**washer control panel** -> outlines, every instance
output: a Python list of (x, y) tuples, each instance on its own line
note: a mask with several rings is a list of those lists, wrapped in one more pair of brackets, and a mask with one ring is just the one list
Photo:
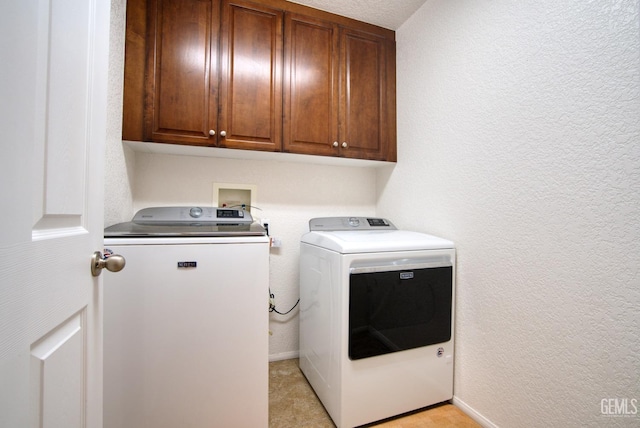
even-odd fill
[(309, 231), (335, 231), (358, 230), (396, 230), (396, 227), (388, 220), (383, 218), (367, 217), (332, 217), (314, 218), (309, 221)]
[(208, 207), (152, 207), (140, 210), (135, 215), (132, 221), (137, 224), (173, 224), (196, 223), (235, 224), (249, 224), (253, 222), (253, 218), (249, 212), (239, 209)]

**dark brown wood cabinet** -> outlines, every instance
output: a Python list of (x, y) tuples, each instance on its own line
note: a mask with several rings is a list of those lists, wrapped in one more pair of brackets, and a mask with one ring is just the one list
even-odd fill
[(285, 17), (285, 58), (284, 91), (284, 131), (283, 150), (288, 152), (332, 156), (338, 155), (339, 150), (333, 147), (332, 143), (338, 140), (339, 82), (339, 51), (338, 24), (303, 15), (288, 13)]
[(205, 0), (154, 0), (149, 3), (148, 55), (147, 66), (144, 136), (152, 141), (199, 145), (216, 145), (217, 139), (215, 135), (210, 136), (208, 131), (217, 129), (218, 97), (218, 54), (220, 19), (220, 6), (217, 1)]
[(339, 146), (343, 155), (356, 158), (395, 161), (396, 150), (395, 67), (395, 43), (390, 43), (388, 39), (376, 35), (353, 29), (343, 28), (340, 35), (341, 57)]
[[(130, 118), (143, 121), (137, 126), (123, 126), (123, 138), (129, 140), (274, 151), (281, 150), (282, 91), (281, 87), (283, 11), (242, 0), (151, 0), (147, 2), (145, 31), (146, 47), (146, 62), (131, 57), (140, 53), (125, 54), (125, 88), (124, 123)], [(133, 81), (134, 88), (127, 88), (127, 74), (136, 76), (145, 75), (143, 86)], [(135, 23), (128, 19), (127, 26), (141, 27), (139, 15)], [(131, 3), (146, 3), (139, 0), (129, 0), (128, 9), (135, 7)], [(144, 63), (144, 73), (139, 70)]]
[(281, 150), (282, 132), (282, 39), (283, 11), (244, 0), (223, 1), (223, 15), (221, 31), (221, 40), (218, 129), (220, 135), (227, 133), (220, 140), (219, 147), (272, 151)]
[(128, 0), (125, 63), (123, 139), (200, 146), (207, 146), (392, 161), (396, 161), (395, 56), (395, 36), (393, 31), (280, 0)]
[(395, 96), (395, 43), (388, 31), (379, 29), (375, 32), (347, 27), (333, 22), (298, 14), (286, 14), (285, 19), (284, 135), (283, 151), (297, 153), (392, 161), (396, 161)]

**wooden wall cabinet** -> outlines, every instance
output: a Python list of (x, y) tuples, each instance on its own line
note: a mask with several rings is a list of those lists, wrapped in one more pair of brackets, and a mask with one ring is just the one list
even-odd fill
[(391, 161), (396, 161), (395, 56), (395, 32), (281, 0), (128, 0), (125, 63), (123, 139), (200, 146), (206, 146)]
[[(129, 0), (127, 8), (138, 12), (127, 21), (127, 44), (125, 52), (125, 83), (123, 139), (130, 140), (274, 151), (281, 149), (282, 111), (282, 11), (243, 0)], [(129, 39), (146, 40), (145, 60), (140, 60), (141, 49)], [(132, 32), (138, 37), (128, 37)], [(128, 52), (131, 44), (134, 52)]]
[(284, 136), (284, 151), (297, 153), (392, 161), (396, 161), (395, 56), (395, 41), (384, 31), (380, 34), (349, 27), (314, 17), (297, 14), (286, 14), (285, 19)]

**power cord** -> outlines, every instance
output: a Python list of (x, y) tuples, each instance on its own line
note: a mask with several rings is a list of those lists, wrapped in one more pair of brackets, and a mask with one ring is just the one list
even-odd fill
[(296, 308), (300, 301), (300, 299), (297, 300), (297, 301), (292, 308), (285, 312), (281, 312), (276, 309), (275, 303), (274, 298), (275, 300), (275, 296), (271, 291), (269, 287), (269, 312), (274, 312), (280, 315), (286, 315), (288, 314)]

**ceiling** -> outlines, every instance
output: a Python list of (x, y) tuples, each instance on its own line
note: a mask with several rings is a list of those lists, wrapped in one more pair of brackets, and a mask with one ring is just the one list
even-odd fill
[(398, 29), (408, 18), (426, 2), (426, 0), (351, 0), (347, 1), (343, 0), (288, 0), (290, 1), (351, 18), (394, 30)]

